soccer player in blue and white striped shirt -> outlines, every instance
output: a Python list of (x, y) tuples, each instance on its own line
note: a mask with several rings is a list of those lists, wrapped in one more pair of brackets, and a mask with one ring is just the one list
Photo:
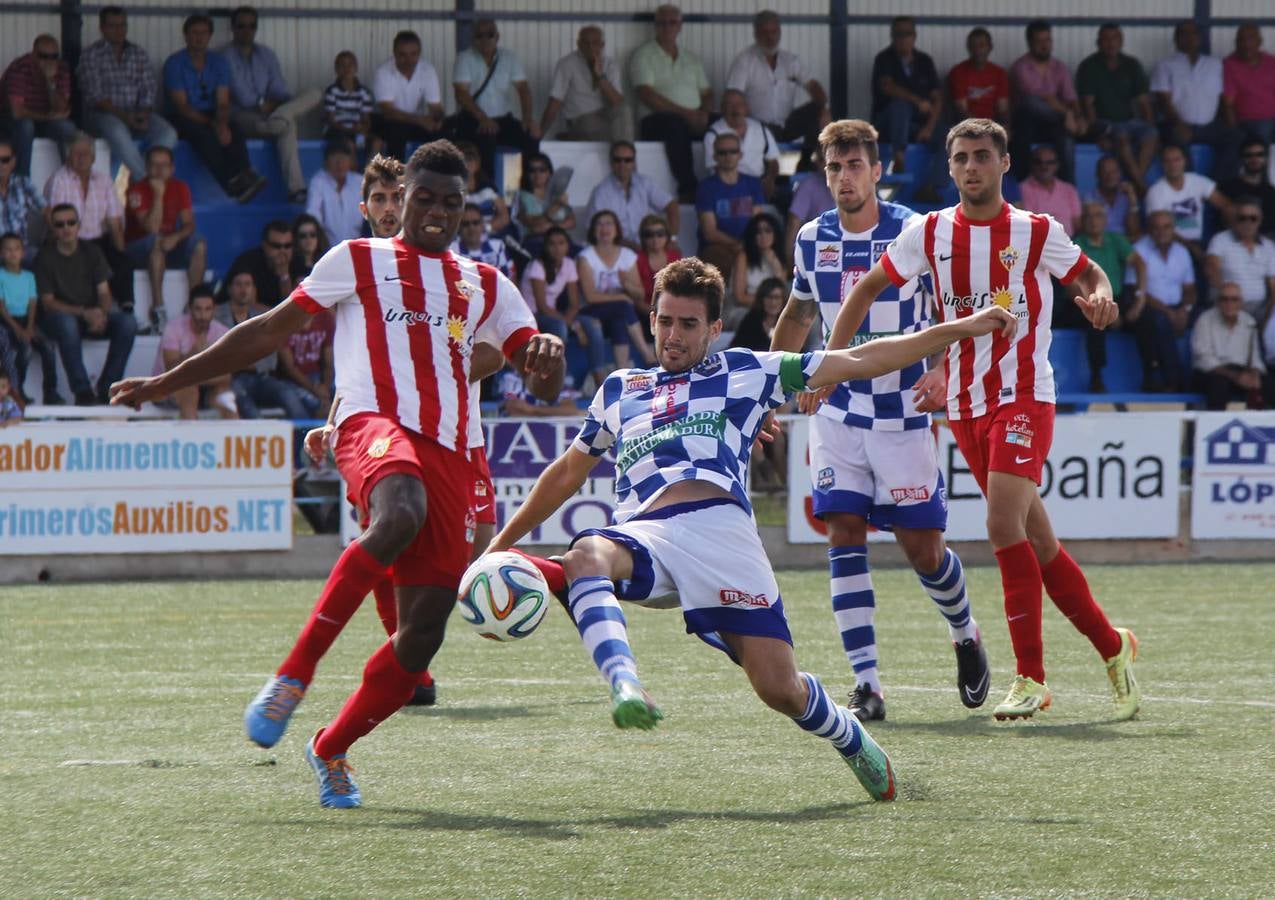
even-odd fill
[(707, 348), (720, 335), (723, 280), (715, 268), (693, 257), (670, 264), (657, 275), (652, 323), (659, 365), (654, 369), (617, 369), (600, 386), (575, 442), (542, 473), (526, 500), (487, 549), (508, 549), (578, 491), (603, 453), (615, 448), (617, 508), (614, 525), (577, 534), (564, 559), (569, 609), (589, 653), (611, 689), (613, 722), (621, 728), (652, 728), (663, 716), (640, 682), (619, 599), (651, 606), (680, 606), (689, 631), (738, 662), (764, 704), (792, 718), (800, 728), (830, 740), (874, 799), (892, 800), (895, 780), (888, 759), (847, 708), (837, 706), (815, 676), (798, 671), (778, 586), (753, 520), (746, 487), (749, 454), (769, 412), (784, 402), (787, 392), (880, 375), (906, 366), (964, 337), (1013, 329), (1016, 320), (996, 308), (942, 326), (841, 351), (799, 354), (731, 349), (707, 356)]

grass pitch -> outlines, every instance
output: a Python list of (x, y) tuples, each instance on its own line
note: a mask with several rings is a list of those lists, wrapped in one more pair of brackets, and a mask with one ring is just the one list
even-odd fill
[[(0, 822), (0, 896), (278, 897), (927, 896), (1270, 896), (1275, 882), (1275, 704), (1272, 700), (1272, 565), (1092, 567), (1088, 574), (1115, 622), (1133, 627), (1142, 643), (1137, 673), (1147, 698), (1138, 720), (1108, 723), (1109, 687), (1098, 656), (1050, 607), (1046, 613), (1046, 659), (1056, 707), (1030, 724), (996, 724), (989, 715), (1013, 675), (995, 570), (969, 570), (995, 676), (985, 709), (967, 713), (955, 696), (953, 655), (940, 619), (909, 572), (877, 571), (879, 643), (890, 719), (872, 730), (894, 758), (901, 794), (894, 804), (872, 804), (832, 748), (761, 706), (729, 661), (684, 633), (677, 612), (634, 610), (628, 616), (640, 670), (668, 717), (654, 733), (621, 733), (610, 724), (607, 693), (565, 616), (556, 607), (534, 637), (507, 647), (481, 640), (457, 619), (436, 665), (441, 705), (399, 714), (351, 751), (366, 806), (356, 811), (323, 811), (301, 752), (309, 735), (333, 716), (383, 635), (369, 601), (332, 650), (284, 740), (270, 752), (253, 748), (242, 736), (241, 711), (285, 652), (318, 592), (313, 582), (232, 582), (50, 586), (0, 590)], [(800, 663), (842, 698), (851, 682), (829, 611), (825, 573), (780, 573)]]

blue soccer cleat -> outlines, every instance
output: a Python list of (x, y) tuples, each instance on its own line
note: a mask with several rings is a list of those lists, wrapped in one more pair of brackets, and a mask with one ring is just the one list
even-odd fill
[(273, 676), (245, 709), (244, 718), (245, 730), (249, 740), (264, 748), (271, 748), (282, 738), (291, 716), (305, 695), (306, 685), (298, 680), (283, 676)]
[(353, 769), (349, 764), (344, 753), (325, 759), (318, 756), (315, 747), (316, 736), (307, 743), (305, 751), (306, 760), (314, 771), (319, 787), (319, 797), (322, 808), (356, 808), (361, 806), (361, 793), (352, 778)]

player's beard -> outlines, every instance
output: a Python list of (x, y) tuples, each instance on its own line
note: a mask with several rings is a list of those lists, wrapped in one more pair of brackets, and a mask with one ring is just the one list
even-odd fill
[(666, 342), (660, 344), (657, 348), (657, 361), (667, 371), (674, 374), (679, 374), (689, 370), (703, 361), (706, 356), (710, 341), (707, 336), (698, 346), (680, 345), (670, 349), (679, 350), (679, 356), (677, 361), (671, 365), (665, 360), (665, 351), (668, 346)]
[(999, 189), (998, 183), (991, 183), (985, 185), (982, 189), (976, 192), (970, 192), (963, 188), (960, 191), (962, 201), (966, 202), (974, 206), (982, 206), (991, 202)]

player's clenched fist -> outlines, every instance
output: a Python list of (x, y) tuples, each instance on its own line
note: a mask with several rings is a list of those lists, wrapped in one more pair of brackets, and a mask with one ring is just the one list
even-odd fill
[(1008, 339), (1014, 336), (1018, 326), (1018, 320), (1014, 314), (999, 306), (991, 306), (973, 315), (956, 321), (967, 329), (967, 336), (974, 337), (999, 332), (1002, 337)]

